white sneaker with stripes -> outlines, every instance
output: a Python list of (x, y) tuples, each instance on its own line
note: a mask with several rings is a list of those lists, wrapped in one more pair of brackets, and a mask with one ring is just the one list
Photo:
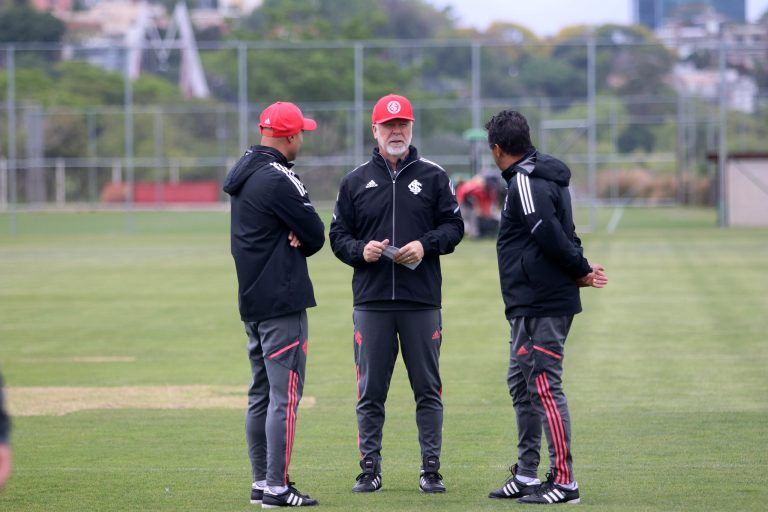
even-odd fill
[(540, 480), (536, 479), (529, 483), (525, 483), (517, 478), (518, 465), (516, 464), (510, 468), (512, 475), (501, 488), (491, 491), (488, 496), (489, 498), (500, 499), (516, 499), (533, 493), (541, 484)]
[(296, 488), (290, 486), (286, 491), (280, 494), (272, 494), (268, 489), (264, 490), (262, 501), (262, 508), (269, 509), (283, 507), (295, 507), (314, 506), (318, 505), (318, 501), (311, 498), (310, 496), (301, 494)]
[(529, 495), (521, 497), (518, 501), (519, 503), (534, 504), (557, 504), (561, 503), (572, 504), (576, 504), (580, 503), (580, 498), (578, 486), (574, 482), (574, 488), (570, 489), (554, 482), (554, 478), (552, 474), (547, 474), (547, 481), (538, 487), (535, 492)]

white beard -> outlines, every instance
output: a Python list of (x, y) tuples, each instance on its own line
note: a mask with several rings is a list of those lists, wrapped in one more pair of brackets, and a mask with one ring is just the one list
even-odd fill
[(399, 157), (407, 153), (409, 149), (409, 145), (403, 144), (405, 145), (397, 146), (387, 145), (386, 147), (387, 153), (393, 156)]

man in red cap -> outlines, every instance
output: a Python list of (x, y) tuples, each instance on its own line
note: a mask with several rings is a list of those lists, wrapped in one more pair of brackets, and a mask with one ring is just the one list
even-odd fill
[(324, 244), (324, 226), (309, 198), (307, 190), (291, 168), (302, 144), (304, 131), (316, 130), (316, 121), (304, 117), (297, 105), (279, 101), (266, 108), (260, 115), (261, 144), (250, 147), (227, 175), (223, 188), (231, 197), (231, 250), (235, 263), (238, 281), (239, 312), (245, 327), (252, 375), (246, 419), (246, 434), (253, 475), (251, 503), (267, 508), (317, 505), (317, 501), (299, 492), (288, 479), (288, 471), (294, 439), (297, 411), (303, 390), (308, 340), (307, 308), (317, 305), (308, 273), (306, 258), (318, 252)]
[(377, 143), (371, 159), (347, 174), (341, 183), (329, 236), (334, 253), (341, 260), (354, 268), (353, 291), (354, 352), (358, 387), (357, 414), (361, 472), (353, 488), (353, 492), (373, 492), (381, 489), (381, 453), (385, 403), (392, 373), (399, 349), (402, 353), (416, 402), (416, 416), (422, 460), (418, 488), (423, 492), (445, 492), (445, 486), (439, 473), (443, 418), (442, 387), (439, 372), (439, 355), (442, 339), (440, 255), (451, 253), (463, 237), (464, 225), (449, 177), (440, 166), (419, 156), (416, 148), (410, 145), (414, 118), (411, 104), (404, 96), (389, 94), (378, 100), (372, 113), (372, 131)]

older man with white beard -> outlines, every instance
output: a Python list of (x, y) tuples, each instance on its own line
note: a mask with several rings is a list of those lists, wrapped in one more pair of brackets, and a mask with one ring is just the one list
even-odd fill
[(411, 103), (403, 96), (388, 94), (377, 101), (372, 114), (372, 133), (377, 142), (372, 158), (346, 175), (341, 183), (329, 236), (334, 255), (354, 269), (352, 284), (354, 300), (353, 315), (354, 330), (353, 343), (357, 381), (358, 444), (362, 469), (352, 490), (356, 492), (375, 492), (381, 488), (381, 450), (386, 398), (397, 354), (401, 350), (416, 401), (416, 417), (422, 461), (419, 478), (419, 490), (428, 493), (446, 492), (439, 472), (443, 421), (442, 386), (439, 371), (439, 356), (442, 337), (440, 255), (451, 253), (463, 237), (464, 225), (450, 178), (440, 166), (419, 156), (416, 148), (410, 145), (414, 119)]

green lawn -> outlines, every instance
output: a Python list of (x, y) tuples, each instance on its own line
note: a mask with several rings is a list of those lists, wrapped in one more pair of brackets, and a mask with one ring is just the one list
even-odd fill
[[(583, 510), (763, 511), (768, 496), (768, 229), (718, 229), (714, 210), (627, 209), (614, 233), (605, 232), (612, 211), (601, 211), (595, 231), (582, 235), (587, 257), (608, 267), (609, 288), (583, 291), (584, 313), (576, 318), (567, 346), (565, 385), (571, 407), (575, 473), (581, 488)], [(242, 326), (237, 315), (234, 267), (229, 254), (228, 215), (222, 212), (184, 213), (17, 213), (16, 235), (9, 235), (9, 216), (0, 214), (0, 364), (10, 389), (46, 386), (77, 395), (79, 388), (197, 385), (242, 386), (243, 406), (249, 374)], [(487, 492), (503, 483), (514, 460), (515, 419), (505, 385), (509, 335), (498, 290), (494, 243), (466, 241), (443, 260), (444, 340), (441, 360), (445, 407), (442, 471), (449, 491), (443, 496), (421, 496), (417, 488), (419, 458), (412, 398), (402, 363), (398, 362), (390, 393), (384, 437), (384, 490), (374, 495), (354, 495), (349, 491), (358, 472), (355, 415), (355, 375), (352, 355), (350, 270), (336, 259), (327, 246), (309, 261), (319, 307), (310, 310), (310, 346), (305, 395), (315, 399), (315, 406), (301, 409), (291, 472), (301, 490), (320, 500), (322, 509), (451, 511), (520, 509), (523, 505), (486, 499)], [(243, 410), (228, 408), (178, 409), (126, 409), (117, 395), (114, 405), (57, 416), (15, 416), (14, 475), (0, 498), (0, 511), (162, 510), (197, 511), (254, 510), (247, 500), (250, 476), (243, 435)]]

